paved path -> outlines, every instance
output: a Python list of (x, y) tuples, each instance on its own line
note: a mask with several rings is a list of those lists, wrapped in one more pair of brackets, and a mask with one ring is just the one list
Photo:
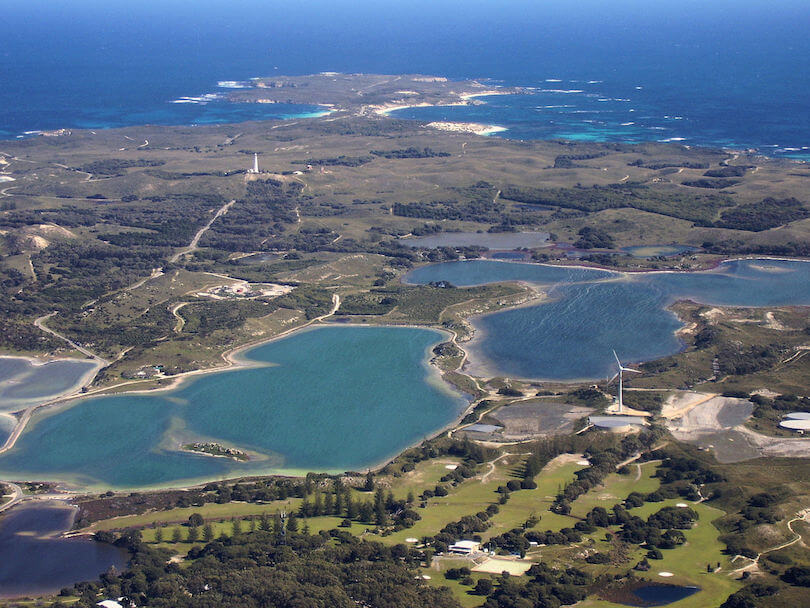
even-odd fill
[(525, 453), (505, 453), (491, 461), (487, 463), (490, 468), (481, 478), (481, 483), (485, 483), (487, 479), (496, 469), (495, 463), (502, 459), (506, 457), (513, 456), (519, 456), (530, 455), (532, 452), (527, 452)]
[(21, 501), (23, 497), (23, 493), (21, 488), (16, 484), (9, 482), (2, 482), (7, 486), (9, 486), (12, 490), (12, 498), (7, 502), (1, 505), (0, 506), (0, 512), (7, 510), (14, 506)]
[(64, 341), (76, 350), (95, 360), (103, 365), (107, 365), (109, 362), (84, 347), (81, 346), (67, 337), (51, 329), (44, 324), (46, 320), (53, 317), (59, 313), (54, 311), (46, 315), (41, 316), (34, 321), (35, 326), (41, 330), (58, 338)]

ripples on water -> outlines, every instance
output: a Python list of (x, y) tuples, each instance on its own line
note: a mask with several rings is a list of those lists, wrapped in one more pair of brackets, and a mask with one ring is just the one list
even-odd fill
[(475, 260), (432, 265), (413, 270), (405, 280), (416, 283), (446, 280), (460, 287), (509, 280), (523, 280), (540, 286), (549, 294), (550, 302), (489, 314), (475, 319), (476, 335), (465, 347), (470, 355), (470, 372), (479, 375), (497, 375), (558, 380), (597, 379), (612, 375), (614, 364), (611, 350), (615, 349), (626, 362), (651, 360), (676, 353), (683, 347), (674, 332), (683, 325), (666, 307), (678, 299), (691, 299), (707, 304), (737, 306), (810, 305), (810, 263), (772, 260), (729, 261), (711, 272), (622, 274), (590, 269)]

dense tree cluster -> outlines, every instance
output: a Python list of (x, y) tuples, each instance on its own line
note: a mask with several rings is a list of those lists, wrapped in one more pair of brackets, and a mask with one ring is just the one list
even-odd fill
[(696, 222), (701, 225), (710, 225), (719, 209), (733, 205), (731, 199), (722, 196), (710, 195), (697, 196), (686, 193), (656, 190), (646, 185), (630, 182), (602, 186), (563, 188), (524, 188), (508, 186), (503, 189), (501, 197), (531, 205), (574, 209), (586, 212), (593, 212), (617, 208), (633, 208)]
[(501, 578), (497, 587), (486, 599), (483, 608), (557, 608), (562, 605), (576, 604), (587, 596), (587, 588), (592, 582), (591, 577), (585, 572), (575, 568), (555, 569), (544, 563), (533, 565), (527, 573), (529, 580), (525, 583), (506, 576)]
[(614, 241), (611, 235), (602, 229), (589, 226), (585, 226), (578, 231), (579, 239), (574, 244), (575, 248), (588, 249), (597, 248), (608, 249), (614, 247)]
[(90, 162), (78, 167), (79, 171), (100, 175), (111, 176), (120, 175), (124, 173), (124, 169), (136, 167), (155, 167), (165, 165), (164, 161), (149, 159), (139, 159), (135, 160), (108, 158)]
[(379, 543), (366, 542), (336, 530), (312, 536), (287, 530), (284, 534), (276, 524), (271, 530), (262, 530), (220, 539), (192, 549), (189, 554), (191, 564), (183, 568), (167, 560), (166, 553), (147, 548), (135, 534), (115, 543), (129, 547), (133, 554), (131, 568), (123, 574), (109, 572), (102, 576), (101, 585), (87, 584), (76, 585), (76, 590), (81, 596), (77, 605), (82, 608), (93, 606), (102, 598), (124, 597), (138, 606), (166, 608), (211, 608), (223, 606), (294, 608), (305, 606), (312, 608), (354, 607), (358, 605), (403, 608), (430, 606), (441, 608), (454, 608), (458, 606), (449, 591), (426, 586), (415, 574), (415, 569), (425, 557), (423, 553), (402, 545), (386, 547)]
[(720, 220), (716, 223), (717, 227), (757, 232), (771, 229), (795, 221), (810, 217), (810, 212), (801, 202), (794, 198), (780, 199), (769, 197), (761, 201), (740, 205), (732, 209), (724, 210), (721, 215)]
[(377, 156), (389, 159), (417, 159), (421, 158), (450, 157), (450, 153), (439, 151), (435, 151), (428, 147), (420, 149), (415, 147), (409, 147), (404, 149), (382, 150), (371, 150), (371, 154)]

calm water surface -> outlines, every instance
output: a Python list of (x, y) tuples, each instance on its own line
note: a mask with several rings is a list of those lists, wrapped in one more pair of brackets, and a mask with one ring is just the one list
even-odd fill
[(486, 376), (500, 375), (559, 380), (596, 379), (612, 375), (614, 364), (611, 350), (615, 349), (625, 362), (636, 362), (650, 360), (676, 353), (683, 347), (674, 333), (683, 325), (666, 307), (678, 299), (690, 299), (707, 304), (738, 306), (810, 305), (810, 263), (772, 260), (729, 261), (713, 271), (688, 273), (645, 273), (627, 274), (591, 269), (478, 260), (437, 264), (416, 269), (406, 276), (407, 282), (423, 284), (444, 279), (459, 287), (509, 280), (525, 281), (541, 286), (551, 299), (541, 304), (486, 315), (475, 319), (476, 335), (466, 346), (471, 359), (469, 372)]
[[(376, 464), (452, 422), (468, 402), (462, 395), (449, 389), (427, 362), (427, 351), (444, 338), (438, 331), (410, 328), (342, 326), (306, 330), (250, 350), (249, 358), (263, 366), (198, 376), (169, 392), (107, 396), (76, 401), (68, 406), (37, 415), (12, 451), (0, 456), (0, 477), (58, 480), (84, 486), (135, 487), (169, 485), (198, 480), (280, 472), (359, 470)], [(251, 452), (251, 460), (245, 463), (179, 451), (180, 445), (192, 441), (216, 441)]]
[(33, 363), (28, 359), (20, 357), (5, 357), (0, 357), (0, 413), (11, 412), (54, 398), (62, 394), (78, 389), (90, 373), (98, 367), (94, 361), (75, 359), (67, 359), (50, 361), (43, 364)]
[(84, 538), (60, 538), (60, 534), (70, 530), (76, 510), (58, 501), (45, 501), (13, 507), (0, 521), (0, 580), (0, 597), (15, 597), (53, 593), (76, 582), (96, 579), (113, 565), (119, 572), (127, 566), (128, 554), (120, 549)]

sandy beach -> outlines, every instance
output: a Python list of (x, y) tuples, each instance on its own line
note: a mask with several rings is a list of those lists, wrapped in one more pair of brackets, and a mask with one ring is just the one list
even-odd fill
[(432, 128), (444, 131), (460, 133), (470, 133), (478, 135), (485, 136), (508, 130), (507, 128), (496, 125), (489, 125), (478, 123), (436, 121), (427, 124), (426, 126)]

